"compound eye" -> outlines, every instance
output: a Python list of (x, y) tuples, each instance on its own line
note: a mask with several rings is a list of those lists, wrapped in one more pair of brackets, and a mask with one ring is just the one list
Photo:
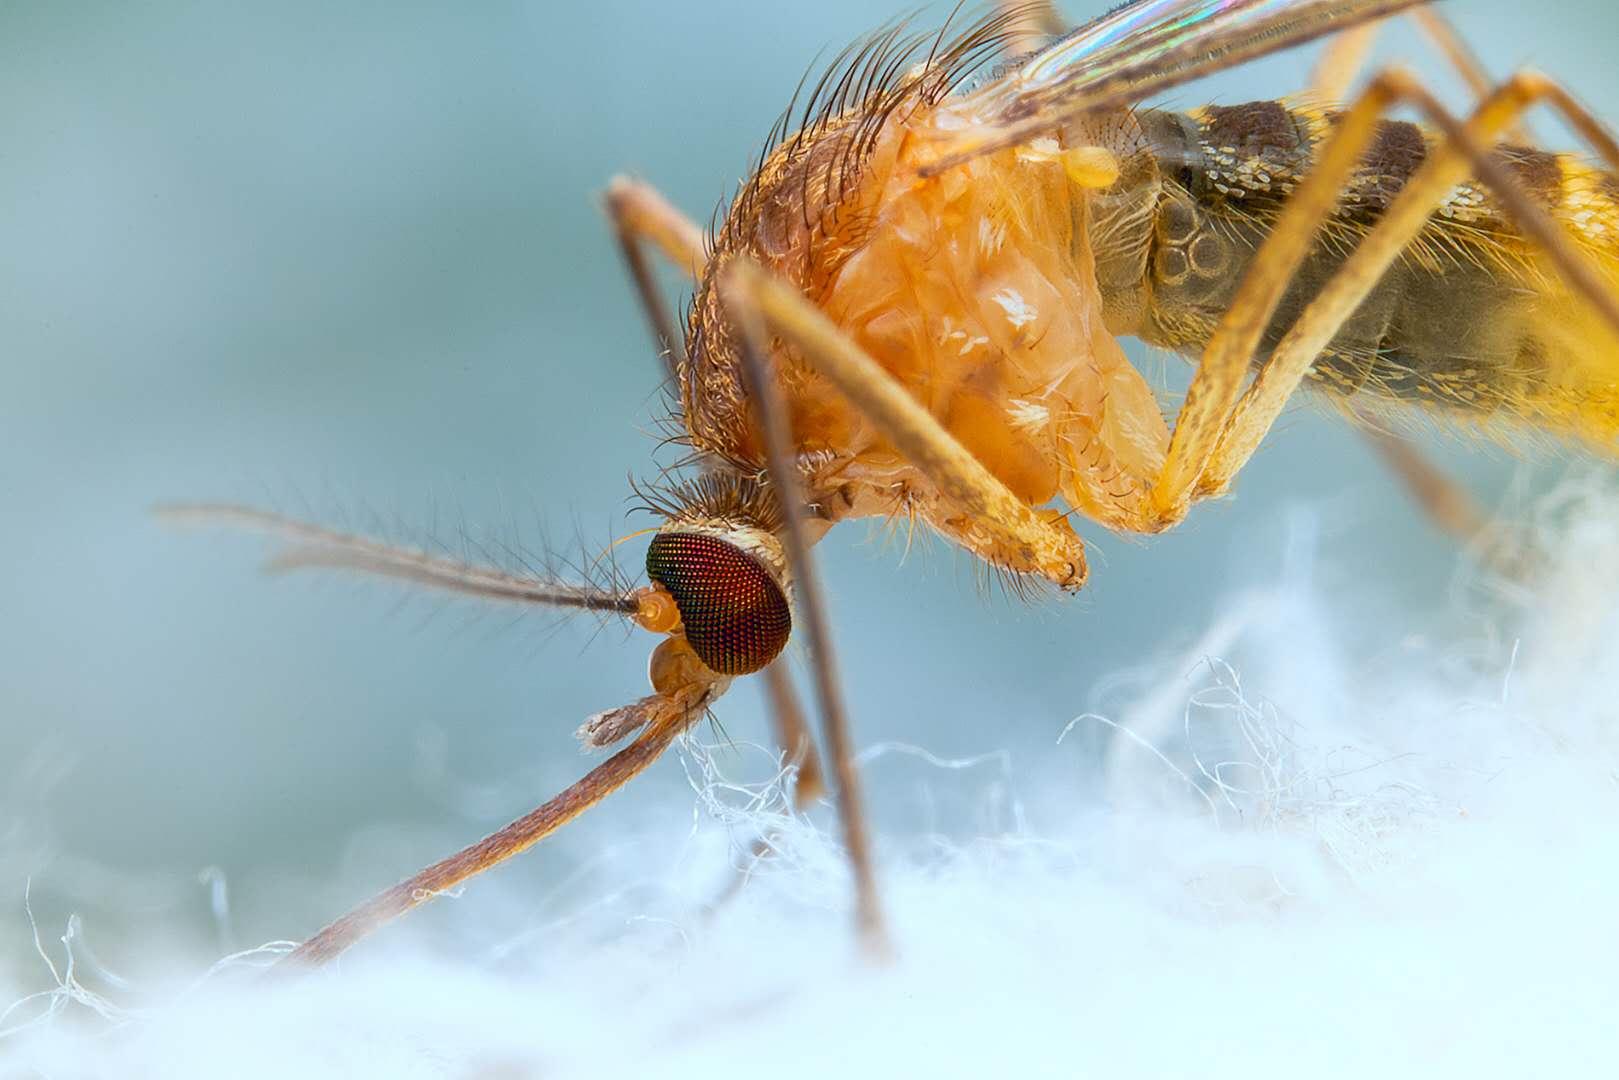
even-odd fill
[(648, 578), (667, 589), (680, 611), (687, 639), (699, 659), (714, 672), (725, 675), (742, 675), (761, 670), (783, 650), (791, 630), (790, 608), (782, 587), (764, 563), (735, 545), (713, 536), (697, 533), (667, 532), (655, 537), (647, 553)]

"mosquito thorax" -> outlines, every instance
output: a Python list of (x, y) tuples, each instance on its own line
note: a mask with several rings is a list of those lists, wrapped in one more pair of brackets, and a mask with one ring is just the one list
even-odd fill
[(680, 626), (692, 651), (711, 671), (727, 677), (752, 673), (765, 667), (782, 651), (791, 633), (791, 612), (785, 556), (779, 539), (771, 532), (750, 524), (720, 520), (673, 520), (658, 531), (648, 549), (646, 565), (653, 596), (666, 595), (678, 610)]

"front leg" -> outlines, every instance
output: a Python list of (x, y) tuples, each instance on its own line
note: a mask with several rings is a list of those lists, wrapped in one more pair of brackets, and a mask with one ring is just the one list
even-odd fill
[[(610, 180), (604, 201), (617, 241), (669, 377), (675, 378), (684, 353), (684, 339), (669, 311), (646, 258), (645, 246), (649, 244), (693, 282), (701, 280), (708, 261), (704, 231), (650, 184), (619, 175)], [(820, 760), (795, 692), (785, 658), (777, 658), (762, 672), (776, 736), (789, 764), (797, 768), (793, 793), (795, 807), (805, 809), (826, 791)]]
[(620, 175), (609, 182), (605, 203), (615, 236), (668, 377), (675, 378), (684, 357), (684, 341), (679, 328), (671, 314), (646, 257), (644, 245), (649, 242), (693, 281), (700, 280), (708, 259), (702, 230), (650, 185)]
[[(1021, 538), (1010, 537), (1000, 528), (988, 528), (973, 514), (958, 510), (945, 501), (941, 500), (924, 512), (927, 521), (936, 531), (975, 556), (994, 570), (1009, 575), (1006, 579), (1021, 596), (1023, 582), (1032, 579), (1056, 580), (1048, 573), (1042, 572), (1039, 558), (1031, 559), (1031, 554), (1038, 555), (1039, 549)], [(1077, 568), (1071, 581), (1055, 583), (1070, 593), (1081, 587), (1088, 576), (1083, 543), (1071, 526), (1066, 512), (1055, 508), (1044, 508), (1033, 511), (1043, 541), (1048, 536), (1052, 547), (1061, 552), (1064, 564)]]

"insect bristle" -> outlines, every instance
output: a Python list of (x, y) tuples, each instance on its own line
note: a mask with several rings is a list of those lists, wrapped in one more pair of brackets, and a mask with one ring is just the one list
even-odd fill
[(987, 599), (997, 595), (1024, 606), (1033, 607), (1056, 594), (1055, 587), (1044, 577), (1018, 571), (997, 561), (976, 558), (973, 562), (976, 578), (976, 586), (981, 596)]
[(768, 533), (779, 533), (784, 527), (783, 512), (774, 492), (769, 486), (750, 475), (727, 469), (706, 471), (694, 476), (679, 477), (666, 473), (655, 482), (631, 481), (632, 490), (641, 501), (640, 508), (669, 522), (696, 518), (747, 523)]
[[(1033, 607), (1056, 595), (1055, 588), (1045, 578), (1020, 572), (994, 560), (978, 557), (971, 561), (974, 589), (985, 602), (999, 595), (1018, 604)], [(900, 562), (905, 562), (915, 552), (926, 554), (935, 535), (918, 515), (914, 504), (906, 499), (876, 523), (874, 534), (884, 552), (895, 546), (900, 548)]]
[[(1021, 7), (997, 8), (953, 33), (960, 4), (938, 31), (913, 31), (911, 17), (897, 19), (845, 48), (826, 66), (811, 87), (807, 75), (773, 126), (746, 181), (730, 203), (719, 205), (710, 225), (710, 248), (728, 250), (744, 239), (736, 231), (747, 228), (757, 216), (760, 200), (779, 186), (797, 188), (807, 229), (821, 213), (833, 211), (855, 185), (882, 129), (895, 114), (907, 108), (935, 106), (1013, 41), (1026, 11)], [(790, 184), (779, 184), (788, 173), (794, 174)]]

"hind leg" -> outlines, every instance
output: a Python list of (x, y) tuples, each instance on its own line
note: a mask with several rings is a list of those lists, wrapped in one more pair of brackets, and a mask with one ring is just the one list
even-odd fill
[[(1402, 485), (1408, 495), (1432, 525), (1463, 547), (1475, 548), (1486, 561), (1499, 563), (1483, 545), (1488, 543), (1491, 519), (1463, 485), (1436, 466), (1412, 440), (1368, 422), (1356, 422), (1355, 429)], [(1315, 98), (1324, 103), (1343, 101), (1366, 69), (1373, 44), (1386, 23), (1374, 23), (1356, 27), (1330, 39), (1317, 62), (1311, 81)], [(1429, 6), (1408, 13), (1410, 18), (1456, 71), (1476, 98), (1489, 95), (1493, 85), (1476, 53), (1448, 20)], [(1529, 144), (1522, 123), (1508, 126), (1504, 135), (1509, 143)]]

